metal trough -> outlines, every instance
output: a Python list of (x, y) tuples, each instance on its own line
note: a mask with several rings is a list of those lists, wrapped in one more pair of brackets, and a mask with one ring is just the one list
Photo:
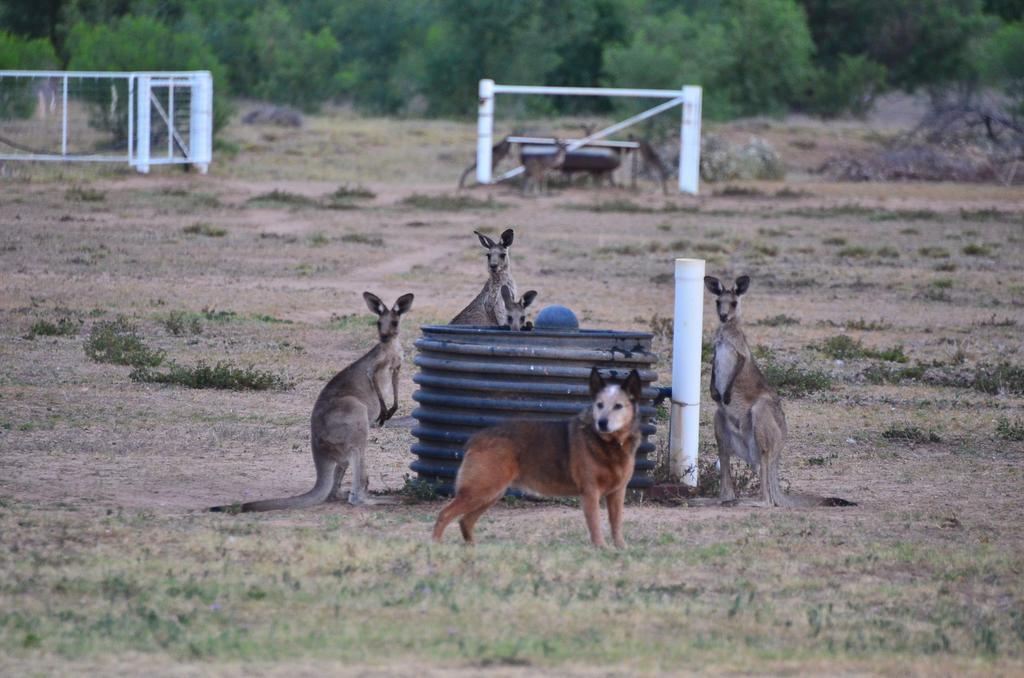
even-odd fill
[(475, 432), (509, 418), (555, 419), (573, 417), (590, 403), (588, 376), (593, 365), (610, 374), (614, 371), (623, 379), (633, 367), (639, 370), (644, 387), (641, 409), (643, 435), (630, 488), (645, 488), (654, 484), (650, 472), (655, 462), (647, 457), (655, 448), (648, 438), (656, 429), (652, 422), (656, 411), (652, 402), (659, 391), (650, 385), (658, 379), (652, 368), (658, 357), (650, 351), (651, 333), (595, 330), (511, 332), (503, 329), (462, 326), (423, 326), (414, 362), (420, 370), (413, 380), (419, 387), (412, 397), (418, 404), (412, 415), (418, 421), (412, 432), (417, 441), (410, 450), (418, 458), (409, 466), (422, 479), (438, 484), (440, 492), (450, 492), (468, 438)]

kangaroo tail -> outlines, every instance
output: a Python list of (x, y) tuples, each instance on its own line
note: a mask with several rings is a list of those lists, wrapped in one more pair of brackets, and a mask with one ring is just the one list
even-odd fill
[(469, 174), (476, 169), (476, 163), (474, 163), (466, 168), (460, 177), (458, 186), (460, 189), (464, 187), (465, 181)]
[(286, 498), (280, 498), (249, 502), (238, 505), (215, 506), (210, 508), (210, 512), (258, 512), (294, 508), (307, 508), (317, 505), (326, 501), (334, 485), (337, 463), (332, 460), (316, 460), (317, 479), (313, 488), (306, 493)]

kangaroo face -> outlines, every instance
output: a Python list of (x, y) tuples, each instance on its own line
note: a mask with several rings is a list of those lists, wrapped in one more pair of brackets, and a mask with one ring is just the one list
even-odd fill
[(519, 301), (515, 301), (507, 285), (502, 285), (501, 290), (502, 297), (506, 308), (506, 323), (511, 331), (521, 331), (525, 328), (529, 327), (526, 320), (526, 308), (530, 306), (538, 293), (533, 290), (528, 291), (521, 297)]
[(734, 288), (729, 289), (725, 288), (718, 279), (712, 276), (705, 276), (704, 280), (707, 290), (716, 296), (716, 311), (719, 318), (722, 323), (728, 322), (737, 319), (739, 315), (739, 299), (749, 288), (750, 276), (742, 276), (736, 279)]
[(642, 385), (639, 375), (635, 369), (631, 371), (624, 383), (608, 382), (603, 379), (597, 369), (593, 367), (590, 378), (590, 388), (593, 399), (591, 412), (596, 430), (599, 435), (610, 434), (630, 429), (636, 416)]
[(377, 323), (379, 339), (382, 343), (389, 342), (399, 334), (400, 317), (410, 309), (414, 298), (413, 294), (409, 293), (401, 296), (390, 309), (375, 295), (369, 292), (364, 292), (363, 297), (371, 311), (378, 315)]
[(509, 255), (508, 251), (512, 243), (514, 235), (513, 229), (509, 228), (502, 233), (500, 240), (496, 242), (489, 237), (476, 231), (474, 232), (478, 237), (482, 246), (487, 250), (486, 254), (489, 271), (491, 275), (499, 275), (508, 270), (509, 262)]

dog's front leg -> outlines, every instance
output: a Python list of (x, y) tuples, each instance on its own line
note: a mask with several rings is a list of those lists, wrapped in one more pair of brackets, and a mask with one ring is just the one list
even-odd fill
[(622, 533), (622, 526), (624, 499), (626, 492), (626, 485), (623, 486), (607, 495), (606, 499), (612, 538), (613, 542), (617, 548), (625, 548), (625, 543)]
[(602, 548), (606, 546), (601, 527), (600, 514), (600, 494), (595, 490), (588, 490), (583, 493), (582, 499), (583, 509), (592, 544), (597, 547)]

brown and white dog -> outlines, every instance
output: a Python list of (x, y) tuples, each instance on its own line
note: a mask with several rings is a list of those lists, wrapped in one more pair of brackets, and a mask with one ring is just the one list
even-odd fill
[(613, 543), (620, 548), (625, 546), (622, 534), (622, 513), (627, 484), (633, 473), (636, 452), (641, 440), (639, 408), (642, 386), (638, 372), (634, 369), (623, 382), (605, 380), (594, 367), (590, 375), (591, 405), (574, 418), (556, 421), (532, 420), (512, 420), (478, 432), (470, 438), (457, 476), (454, 498), (441, 510), (433, 530), (433, 540), (440, 542), (447, 525), (458, 516), (462, 535), (467, 543), (474, 543), (473, 528), (482, 514), (500, 500), (510, 485), (543, 496), (580, 496), (592, 544), (605, 547), (599, 516), (600, 499), (606, 496)]

